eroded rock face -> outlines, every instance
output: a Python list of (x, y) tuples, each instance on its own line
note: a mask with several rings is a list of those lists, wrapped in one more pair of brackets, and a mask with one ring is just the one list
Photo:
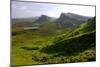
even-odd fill
[(90, 17), (83, 16), (71, 13), (62, 13), (59, 18), (55, 21), (60, 27), (67, 28), (78, 26), (82, 23), (88, 20)]

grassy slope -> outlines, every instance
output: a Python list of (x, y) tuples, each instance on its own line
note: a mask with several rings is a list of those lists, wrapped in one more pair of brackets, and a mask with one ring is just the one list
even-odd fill
[[(59, 55), (73, 55), (79, 53), (84, 52), (84, 51), (89, 49), (89, 50), (93, 48), (95, 51), (95, 32), (96, 34), (95, 29), (95, 18), (88, 20), (87, 22), (83, 24), (78, 28), (71, 32), (66, 34), (59, 37), (58, 40), (55, 41), (54, 44), (43, 48), (41, 51), (44, 52), (52, 54), (56, 54), (55, 53)], [(94, 58), (94, 59), (91, 60), (95, 60), (96, 59), (94, 57), (93, 55), (91, 58)]]
[(61, 40), (68, 39), (66, 38), (72, 37), (78, 35), (80, 35), (86, 33), (93, 32), (94, 31), (95, 33), (96, 29), (96, 23), (95, 16), (94, 18), (89, 20), (86, 22), (82, 24), (77, 28), (73, 30), (71, 30), (59, 36), (58, 35), (56, 39), (55, 40), (55, 41), (58, 40), (58, 41)]
[(96, 20), (95, 19), (97, 18), (93, 17), (95, 18), (91, 19), (84, 23), (79, 26), (79, 28), (78, 28), (73, 31), (72, 32), (71, 34), (67, 35), (68, 37), (80, 34), (83, 34), (89, 32), (96, 31)]
[[(74, 51), (77, 52), (75, 51), (80, 51), (84, 50), (93, 46), (95, 46), (95, 32), (89, 32), (91, 33), (87, 33), (78, 35), (72, 37), (66, 38), (65, 39), (55, 43), (53, 45), (47, 46), (47, 47), (42, 49), (42, 51), (49, 53), (56, 53), (67, 52), (67, 55), (69, 53), (73, 53)], [(56, 49), (55, 50), (55, 48), (56, 48)]]

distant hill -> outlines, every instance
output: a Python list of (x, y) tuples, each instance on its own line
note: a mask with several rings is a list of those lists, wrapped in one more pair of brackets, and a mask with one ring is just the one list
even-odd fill
[(39, 16), (41, 17), (37, 17), (23, 18), (18, 18), (10, 19), (13, 21), (11, 21), (13, 26), (16, 27), (26, 27), (39, 26), (42, 24), (46, 24), (45, 25), (49, 23), (49, 24), (53, 24), (51, 23), (56, 24), (56, 26), (60, 27), (58, 28), (66, 29), (70, 28), (77, 27), (81, 24), (88, 20), (89, 19), (93, 18), (91, 17), (83, 16), (72, 13), (61, 13), (60, 17), (58, 18), (51, 17), (44, 15)]
[(36, 20), (37, 19), (39, 18), (37, 17), (29, 17), (27, 18), (14, 18), (10, 19), (12, 20), (12, 23), (23, 22), (32, 22)]
[(11, 21), (13, 27), (24, 27), (33, 26), (33, 21), (34, 21), (39, 17), (29, 17), (27, 18), (12, 18)]
[(45, 15), (41, 15), (38, 19), (33, 22), (33, 23), (38, 24), (42, 24), (50, 22), (53, 22), (55, 19), (51, 17), (49, 17)]
[(76, 19), (81, 21), (85, 21), (89, 19), (90, 18), (92, 17), (90, 17), (84, 16), (72, 13), (63, 13), (61, 14), (65, 14), (65, 15), (70, 17), (71, 18)]
[(72, 13), (62, 13), (59, 18), (55, 21), (57, 24), (58, 25), (62, 28), (66, 28), (75, 27), (86, 21), (92, 17), (88, 17), (79, 15)]

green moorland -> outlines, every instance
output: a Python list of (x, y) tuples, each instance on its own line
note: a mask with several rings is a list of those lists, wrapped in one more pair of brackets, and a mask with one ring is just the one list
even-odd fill
[(82, 24), (77, 28), (67, 31), (58, 30), (54, 25), (52, 25), (49, 27), (50, 24), (48, 24), (38, 29), (34, 30), (23, 30), (23, 28), (15, 27), (17, 28), (12, 28), (12, 38), (11, 61), (11, 65), (14, 66), (28, 65), (43, 64), (47, 64), (64, 63), (81, 62), (94, 61), (96, 60), (95, 41), (96, 30), (95, 26), (96, 26), (95, 18), (93, 18)]

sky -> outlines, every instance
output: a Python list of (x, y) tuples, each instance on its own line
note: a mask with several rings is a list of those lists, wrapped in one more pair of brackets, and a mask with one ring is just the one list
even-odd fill
[(58, 4), (44, 3), (29, 2), (12, 1), (11, 9), (12, 7), (11, 12), (12, 18), (23, 18), (34, 17), (42, 15), (46, 15), (52, 17), (59, 17), (61, 13), (68, 13), (68, 12), (77, 14), (85, 16), (91, 16), (91, 17), (95, 16), (95, 7), (93, 6), (87, 6), (73, 5), (62, 4)]

